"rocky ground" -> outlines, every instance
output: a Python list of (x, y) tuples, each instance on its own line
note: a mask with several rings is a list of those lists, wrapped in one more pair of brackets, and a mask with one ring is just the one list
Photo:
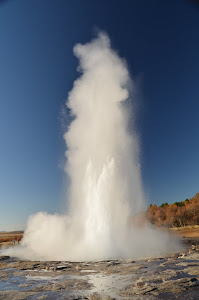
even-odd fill
[(0, 299), (85, 299), (110, 299), (187, 299), (199, 299), (199, 238), (185, 240), (188, 246), (186, 251), (182, 253), (175, 253), (165, 257), (154, 258), (134, 261), (130, 260), (122, 260), (76, 263), (78, 262), (58, 262), (24, 261), (5, 256), (0, 256)]

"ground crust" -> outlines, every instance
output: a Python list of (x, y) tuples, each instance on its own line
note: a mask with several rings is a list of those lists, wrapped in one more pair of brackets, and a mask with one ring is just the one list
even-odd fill
[(45, 261), (24, 261), (14, 258), (6, 256), (0, 256), (0, 299), (150, 299), (197, 299), (199, 292), (199, 238), (182, 238), (187, 247), (182, 253), (173, 253), (163, 257), (149, 258), (141, 260), (111, 260), (95, 262), (89, 262)]

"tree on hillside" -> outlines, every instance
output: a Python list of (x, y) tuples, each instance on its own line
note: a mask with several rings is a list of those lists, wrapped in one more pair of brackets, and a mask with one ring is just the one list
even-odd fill
[(147, 218), (151, 223), (156, 225), (158, 226), (177, 227), (181, 227), (187, 225), (199, 225), (199, 193), (192, 197), (194, 198), (184, 200), (184, 201), (180, 202), (176, 202), (170, 205), (166, 202), (159, 206), (155, 205), (150, 205), (148, 209), (146, 214)]
[(168, 206), (168, 203), (166, 202), (164, 203), (159, 207), (163, 207)]

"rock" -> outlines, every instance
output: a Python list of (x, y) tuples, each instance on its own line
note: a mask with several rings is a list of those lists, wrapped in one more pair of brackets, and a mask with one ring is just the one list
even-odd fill
[(185, 253), (179, 253), (181, 254), (177, 257), (179, 258), (183, 258), (188, 255)]
[(36, 293), (34, 292), (23, 291), (11, 290), (6, 290), (4, 291), (0, 291), (0, 299), (5, 300), (24, 300), (28, 298), (26, 297), (30, 297), (36, 295)]
[(188, 254), (191, 254), (195, 252), (193, 249), (189, 249), (188, 252)]
[(181, 254), (179, 253), (173, 253), (169, 256), (172, 258), (179, 258), (177, 257)]
[(0, 256), (0, 261), (8, 260), (10, 257), (11, 256)]
[(126, 263), (130, 264), (131, 263), (135, 263), (135, 260), (126, 260)]
[(95, 294), (91, 294), (85, 297), (84, 299), (93, 300), (114, 300), (116, 299), (109, 296), (102, 297), (99, 293), (93, 293)]
[(158, 289), (155, 287), (151, 288), (149, 288), (144, 291), (143, 295), (145, 295), (146, 294), (154, 291)]
[(190, 275), (194, 276), (198, 276), (199, 279), (199, 273), (198, 269), (199, 271), (199, 266), (189, 266), (187, 267), (187, 271)]
[(191, 278), (191, 282), (195, 282), (199, 280), (196, 278)]
[(63, 265), (59, 266), (56, 266), (55, 269), (57, 270), (61, 270), (71, 268), (71, 266), (69, 265)]
[(143, 281), (138, 281), (136, 284), (137, 287), (139, 288), (143, 288), (145, 284)]
[(108, 262), (107, 267), (118, 265), (121, 264), (119, 263), (121, 262), (113, 261), (109, 263)]
[(155, 278), (157, 279), (154, 279), (150, 282), (153, 284), (159, 284), (163, 282), (163, 279), (159, 278)]

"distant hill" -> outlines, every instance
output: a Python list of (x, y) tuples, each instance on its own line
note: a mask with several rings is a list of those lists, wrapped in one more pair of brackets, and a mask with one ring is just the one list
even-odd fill
[(199, 200), (199, 193), (197, 193), (194, 197), (190, 199), (190, 200), (194, 199)]
[(19, 231), (9, 231), (10, 234), (23, 234), (25, 232), (21, 230)]
[(25, 232), (21, 230), (19, 231), (20, 230), (16, 231), (0, 231), (0, 233), (2, 233), (9, 234), (7, 233), (12, 234), (22, 234)]
[(193, 197), (180, 202), (176, 202), (172, 204), (164, 203), (158, 207), (157, 205), (151, 205), (148, 209), (146, 214), (147, 218), (151, 223), (156, 225), (159, 226), (176, 227), (180, 227), (190, 225), (199, 225), (199, 193), (198, 193)]

